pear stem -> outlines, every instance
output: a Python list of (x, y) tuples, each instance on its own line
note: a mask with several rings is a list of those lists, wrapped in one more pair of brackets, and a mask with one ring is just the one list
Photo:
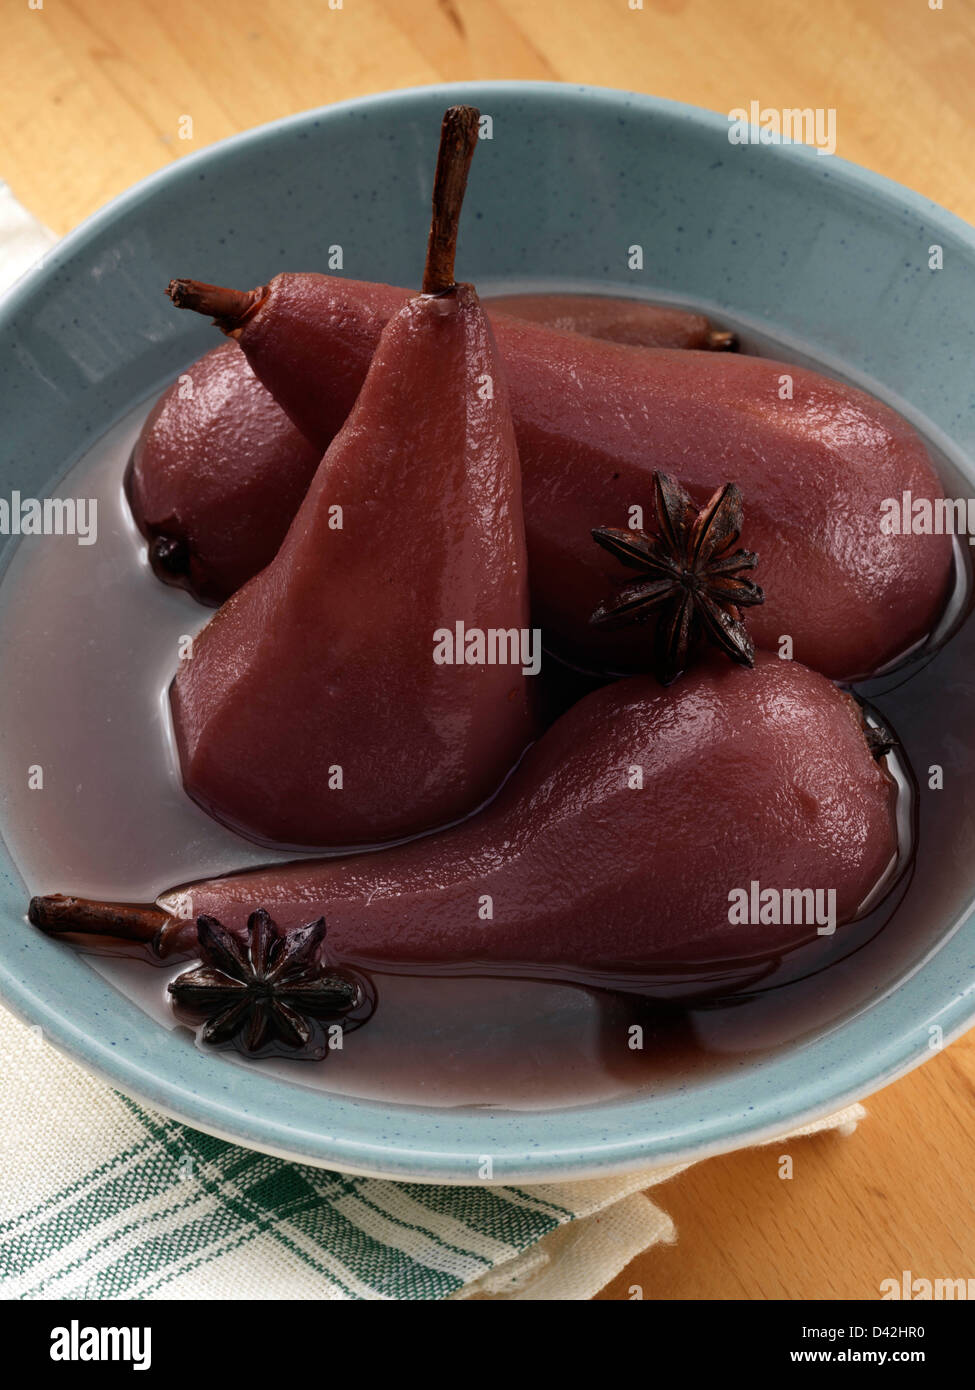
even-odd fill
[(72, 934), (102, 937), (151, 944), (161, 929), (173, 919), (169, 913), (153, 905), (100, 902), (66, 895), (57, 894), (31, 898), (27, 919), (35, 926), (50, 935)]
[(268, 292), (268, 286), (260, 286), (247, 292), (188, 279), (172, 279), (167, 288), (167, 293), (176, 307), (190, 309), (213, 318), (216, 326), (231, 336), (242, 327), (261, 305)]
[(429, 295), (445, 293), (455, 287), (454, 265), (459, 222), (471, 161), (477, 144), (480, 114), (477, 108), (469, 106), (453, 106), (446, 111), (443, 118), (433, 193), (433, 212), (428, 242), (422, 292)]

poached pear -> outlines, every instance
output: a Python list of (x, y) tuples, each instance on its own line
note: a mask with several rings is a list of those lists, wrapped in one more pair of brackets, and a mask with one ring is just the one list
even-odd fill
[[(896, 787), (883, 759), (867, 740), (862, 713), (853, 698), (810, 669), (760, 652), (753, 670), (716, 660), (664, 690), (649, 676), (635, 676), (602, 688), (580, 700), (531, 748), (490, 806), (456, 827), (372, 854), (286, 863), (181, 885), (146, 906), (98, 904), (63, 896), (33, 900), (30, 920), (49, 932), (142, 940), (163, 957), (196, 951), (196, 918), (205, 913), (242, 937), (250, 913), (264, 908), (284, 931), (294, 931), (321, 915), (327, 920), (329, 956), (342, 965), (417, 973), (504, 973), (602, 983), (634, 990), (683, 972), (689, 991), (710, 992), (726, 970), (767, 961), (856, 917), (897, 860)], [(739, 904), (753, 896), (752, 884), (778, 895), (784, 910), (753, 921)], [(788, 893), (800, 893), (804, 910), (784, 909)]]
[(675, 307), (620, 297), (577, 294), (526, 294), (490, 296), (485, 302), (490, 314), (500, 313), (546, 326), (631, 345), (735, 352), (738, 348), (737, 334), (714, 327), (704, 315)]
[(519, 465), (504, 375), (490, 328), (473, 287), (453, 280), (453, 250), (466, 173), (477, 139), (477, 112), (453, 107), (445, 117), (423, 294), (407, 301), (386, 326), (351, 414), (326, 453), (275, 559), (227, 602), (195, 640), (170, 689), (173, 720), (185, 790), (212, 815), (253, 839), (290, 846), (335, 846), (385, 841), (417, 833), (467, 814), (495, 790), (532, 737), (533, 721), (526, 670), (529, 609)]
[[(645, 669), (651, 660), (645, 632), (609, 632), (591, 625), (590, 617), (621, 577), (620, 566), (591, 540), (592, 529), (643, 524), (652, 516), (654, 472), (677, 476), (699, 506), (727, 479), (739, 485), (748, 511), (748, 545), (760, 554), (767, 601), (751, 622), (755, 642), (772, 651), (790, 638), (792, 656), (838, 680), (868, 676), (906, 654), (929, 634), (945, 606), (952, 565), (950, 536), (888, 530), (886, 503), (908, 492), (917, 506), (943, 498), (940, 482), (920, 436), (900, 415), (865, 392), (802, 367), (735, 353), (632, 347), (498, 315), (493, 322), (508, 375), (524, 483), (524, 505), (534, 612), (552, 649), (582, 668), (620, 672)], [(175, 303), (211, 314), (240, 344), (259, 377), (307, 437), (325, 442), (335, 433), (367, 368), (382, 322), (402, 304), (405, 291), (309, 274), (283, 274), (248, 294), (176, 280), (170, 288)]]
[[(129, 502), (138, 527), (147, 538), (150, 563), (161, 581), (184, 588), (202, 602), (219, 605), (274, 557), (315, 472), (323, 449), (312, 447), (255, 376), (242, 352), (231, 339), (190, 365), (157, 401), (137, 441), (127, 482)], [(660, 346), (730, 348), (734, 335), (713, 329), (703, 316), (674, 308), (594, 296), (541, 296), (516, 296), (495, 302), (499, 311), (507, 305), (515, 315), (616, 340)]]
[(219, 604), (274, 558), (318, 465), (322, 452), (302, 435), (256, 377), (239, 347), (229, 340), (193, 363), (161, 396), (147, 418), (134, 449), (126, 488), (133, 516), (148, 541), (149, 562), (160, 580), (186, 589), (203, 602)]

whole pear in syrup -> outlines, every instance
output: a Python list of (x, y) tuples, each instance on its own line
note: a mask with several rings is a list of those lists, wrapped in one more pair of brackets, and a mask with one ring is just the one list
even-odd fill
[(154, 405), (135, 445), (126, 489), (134, 518), (148, 541), (149, 560), (158, 578), (184, 588), (205, 603), (219, 604), (273, 559), (319, 464), (321, 451), (301, 434), (254, 374), (241, 350), (231, 340), (213, 349), (185, 370)]
[[(185, 588), (203, 603), (220, 604), (273, 559), (317, 469), (322, 450), (309, 443), (253, 373), (243, 353), (231, 339), (190, 365), (159, 399), (147, 419), (136, 444), (127, 483), (130, 506), (140, 530), (147, 538), (150, 563), (161, 581)], [(674, 308), (594, 296), (524, 296), (494, 301), (498, 311), (507, 305), (515, 315), (613, 340), (674, 347), (734, 349), (734, 335), (714, 329), (704, 316)], [(490, 319), (496, 308), (486, 300)]]
[[(653, 513), (653, 473), (674, 475), (700, 506), (727, 480), (738, 484), (747, 502), (749, 547), (760, 553), (767, 601), (751, 618), (755, 644), (779, 652), (784, 637), (791, 641), (791, 655), (838, 680), (867, 676), (899, 658), (929, 634), (945, 606), (952, 565), (950, 536), (891, 532), (884, 504), (905, 494), (935, 503), (943, 490), (921, 438), (903, 418), (867, 393), (804, 368), (735, 353), (632, 347), (496, 315), (493, 324), (507, 370), (524, 483), (524, 509), (534, 613), (554, 651), (582, 668), (620, 672), (647, 668), (652, 659), (646, 631), (609, 631), (589, 624), (592, 614), (622, 577), (618, 563), (591, 540), (592, 529), (647, 525)], [(177, 280), (169, 288), (175, 303), (210, 314), (239, 342), (257, 374), (305, 435), (325, 443), (339, 427), (367, 370), (383, 322), (403, 304), (405, 291), (311, 274), (284, 274), (246, 294)]]
[[(276, 558), (220, 609), (198, 638), (170, 688), (174, 726), (185, 790), (211, 814), (252, 839), (291, 846), (333, 846), (379, 842), (411, 835), (466, 815), (494, 792), (533, 736), (533, 722), (521, 643), (506, 638), (530, 627), (519, 466), (503, 369), (474, 287), (453, 282), (454, 245), (467, 171), (477, 140), (477, 112), (463, 106), (449, 110), (444, 120), (423, 295), (407, 300), (384, 329), (356, 404), (327, 452)], [(491, 634), (505, 634), (505, 650), (488, 650)], [(453, 638), (459, 627), (475, 636), (475, 648)]]
[[(491, 805), (456, 827), (371, 854), (287, 863), (178, 886), (144, 907), (93, 903), (58, 896), (33, 900), (30, 920), (46, 931), (83, 938), (127, 938), (151, 944), (157, 955), (194, 954), (201, 913), (243, 937), (250, 913), (264, 908), (286, 933), (324, 916), (332, 961), (363, 970), (463, 974), (479, 971), (602, 983), (633, 990), (679, 987), (684, 995), (707, 994), (726, 985), (727, 973), (773, 960), (831, 925), (809, 910), (817, 892), (838, 927), (854, 918), (894, 864), (898, 851), (895, 784), (878, 749), (868, 739), (858, 704), (828, 680), (801, 665), (759, 652), (753, 670), (716, 658), (665, 690), (650, 676), (636, 676), (601, 688), (575, 704), (532, 747)], [(734, 907), (756, 884), (781, 894), (794, 889), (805, 895), (803, 907), (764, 921)]]

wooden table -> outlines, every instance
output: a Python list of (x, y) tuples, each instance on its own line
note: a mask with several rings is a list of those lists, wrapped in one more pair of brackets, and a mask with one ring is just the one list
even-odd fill
[[(954, 0), (932, 11), (927, 0), (741, 0), (643, 0), (643, 9), (630, 9), (630, 0), (346, 0), (336, 9), (320, 0), (5, 0), (0, 48), (0, 175), (36, 215), (60, 234), (146, 174), (194, 149), (264, 121), (352, 95), (445, 80), (509, 78), (586, 82), (649, 92), (726, 112), (756, 99), (768, 107), (836, 107), (839, 154), (898, 180), (975, 222), (971, 140), (975, 127), (975, 7)], [(679, 1226), (679, 1243), (638, 1258), (601, 1296), (626, 1299), (637, 1285), (645, 1298), (874, 1298), (882, 1279), (907, 1269), (927, 1277), (975, 1275), (975, 1221), (971, 1177), (975, 1135), (975, 1039), (975, 1033), (869, 1102), (870, 1116), (854, 1137), (823, 1136), (793, 1143), (794, 1177), (779, 1179), (780, 1145), (710, 1160), (654, 1193)], [(179, 136), (184, 116), (192, 117), (192, 140)]]

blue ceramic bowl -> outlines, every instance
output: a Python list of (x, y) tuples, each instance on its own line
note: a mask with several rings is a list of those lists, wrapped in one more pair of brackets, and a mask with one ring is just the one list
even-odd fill
[[(254, 285), (281, 269), (322, 266), (328, 244), (344, 245), (346, 275), (416, 284), (427, 219), (433, 131), (446, 104), (464, 99), (493, 115), (494, 137), (475, 161), (463, 230), (459, 273), (478, 282), (585, 283), (696, 302), (837, 366), (904, 409), (956, 458), (974, 457), (975, 232), (935, 205), (866, 171), (800, 146), (731, 146), (720, 116), (639, 95), (549, 84), (490, 83), (397, 92), (308, 113), (240, 136), (174, 164), (125, 194), (67, 238), (8, 297), (0, 310), (3, 488), (40, 496), (113, 422), (215, 340), (205, 323), (173, 312), (159, 288), (177, 268), (219, 283)], [(24, 925), (25, 890), (9, 857), (0, 850), (0, 987), (6, 1002), (62, 1048), (122, 1091), (194, 1126), (268, 1152), (355, 1172), (432, 1181), (473, 1182), (481, 1155), (492, 1154), (496, 1181), (524, 1181), (592, 1176), (722, 1151), (767, 1138), (875, 1090), (929, 1056), (933, 1025), (950, 1041), (975, 1015), (975, 936), (969, 884), (923, 946), (845, 1017), (765, 1059), (647, 1096), (550, 1112), (437, 1110), (334, 1098), (207, 1055), (124, 999), (80, 957)], [(628, 247), (644, 247), (643, 272), (627, 269)], [(943, 247), (943, 270), (928, 270), (932, 245)]]

